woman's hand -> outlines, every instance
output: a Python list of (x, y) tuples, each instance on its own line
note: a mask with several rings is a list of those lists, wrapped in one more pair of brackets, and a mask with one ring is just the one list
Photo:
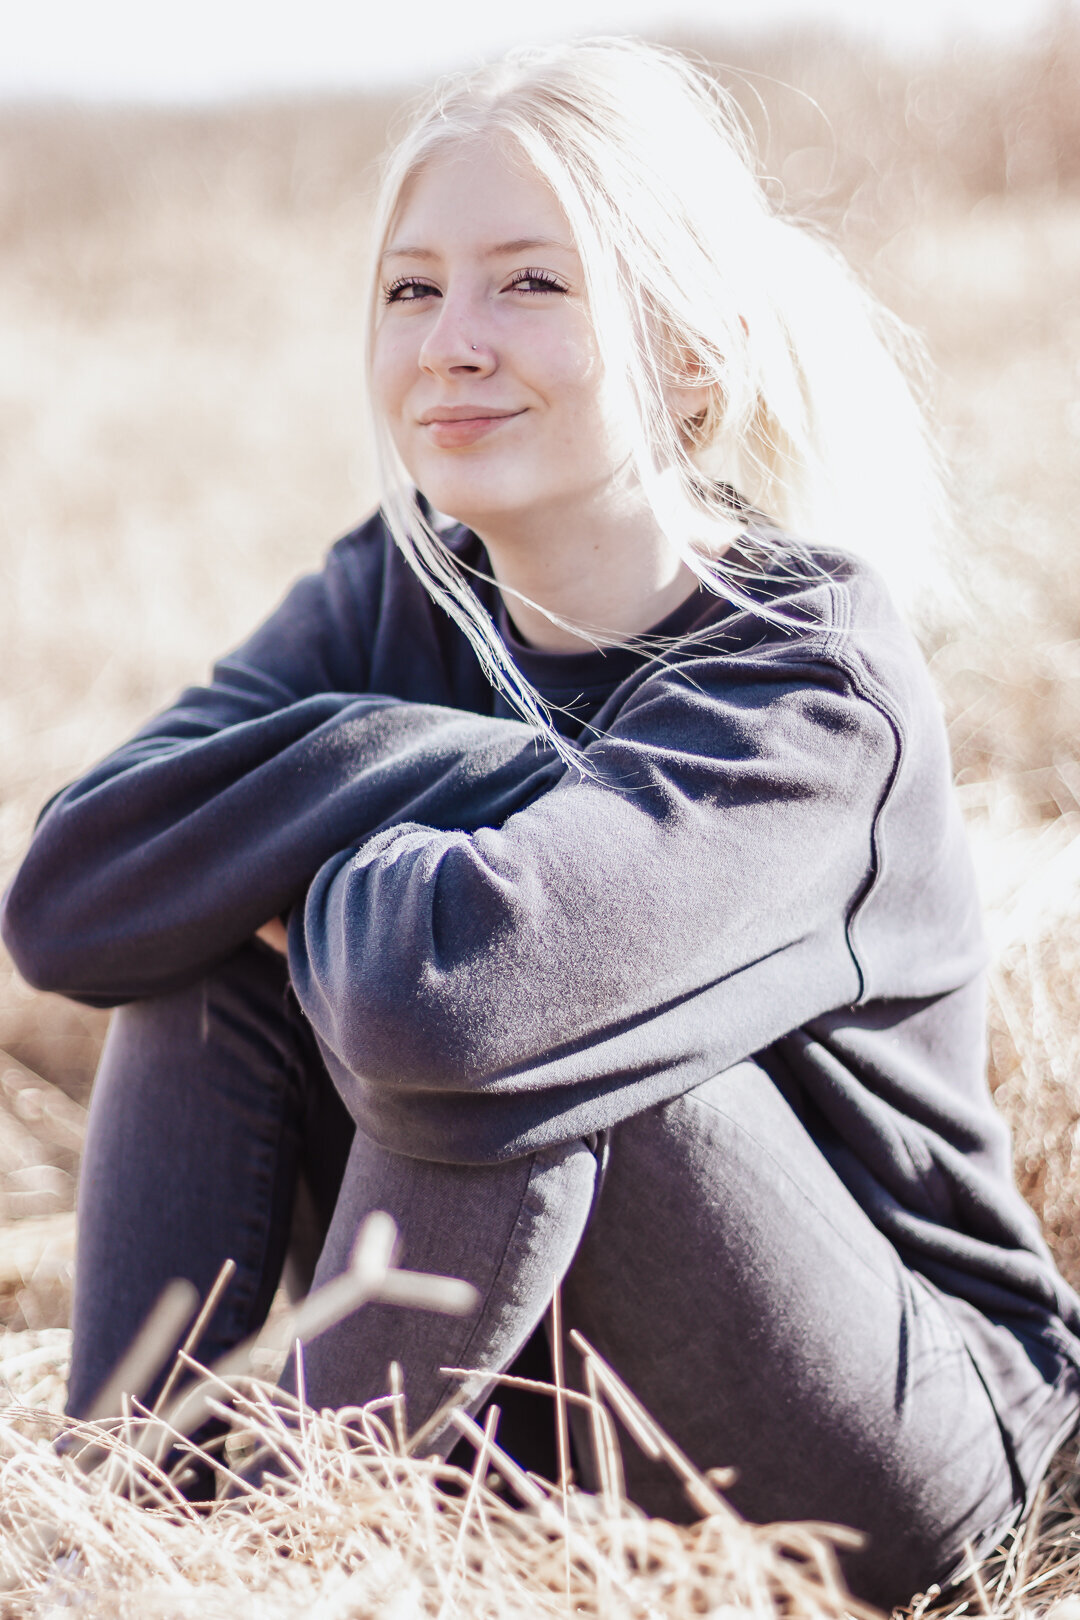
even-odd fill
[(271, 948), (283, 955), (287, 955), (288, 943), (287, 929), (280, 917), (274, 917), (256, 931), (256, 937)]

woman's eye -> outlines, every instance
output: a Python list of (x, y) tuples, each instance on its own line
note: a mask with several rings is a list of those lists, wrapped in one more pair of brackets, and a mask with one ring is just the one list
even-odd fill
[(510, 285), (514, 290), (529, 293), (538, 293), (557, 292), (564, 293), (568, 290), (566, 284), (551, 272), (543, 270), (528, 269), (518, 273), (511, 278)]
[(439, 296), (438, 289), (419, 278), (404, 277), (390, 284), (384, 291), (384, 302), (388, 304), (414, 302), (419, 301), (430, 296)]

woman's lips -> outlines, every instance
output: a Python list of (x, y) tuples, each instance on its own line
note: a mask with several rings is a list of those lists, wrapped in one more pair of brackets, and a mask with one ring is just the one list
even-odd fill
[(433, 443), (441, 447), (452, 448), (469, 445), (486, 436), (507, 422), (514, 420), (523, 413), (519, 411), (494, 415), (481, 414), (451, 419), (434, 419), (426, 422), (424, 426)]

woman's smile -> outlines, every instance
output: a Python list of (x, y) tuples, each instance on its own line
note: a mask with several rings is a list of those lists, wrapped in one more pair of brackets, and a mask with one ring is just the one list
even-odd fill
[(498, 410), (481, 406), (466, 405), (436, 408), (419, 419), (428, 430), (429, 438), (438, 446), (445, 449), (464, 448), (474, 444), (505, 424), (522, 416), (525, 410)]

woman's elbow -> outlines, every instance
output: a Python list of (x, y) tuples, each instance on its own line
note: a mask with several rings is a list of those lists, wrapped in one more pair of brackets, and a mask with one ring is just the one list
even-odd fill
[[(502, 1071), (515, 1033), (507, 1002), (516, 977), (495, 937), (508, 920), (470, 892), (433, 881), (448, 876), (448, 834), (433, 838), (409, 828), (375, 859), (370, 850), (329, 863), (290, 922), (290, 970), (297, 996), (319, 1034), (351, 1072), (375, 1084), (437, 1093), (481, 1090)], [(456, 924), (449, 931), (439, 923), (449, 910)]]
[(406, 1018), (362, 1020), (362, 1027), (350, 1020), (337, 1026), (334, 1045), (349, 1071), (378, 1086), (433, 1093), (470, 1091), (484, 1086), (488, 1070), (473, 1061), (449, 1028), (432, 1027), (431, 1022)]
[(375, 1086), (433, 1094), (471, 1092), (485, 1089), (499, 1070), (500, 1055), (491, 1042), (480, 1008), (463, 1006), (458, 998), (425, 996), (407, 976), (388, 975), (333, 985), (305, 983), (294, 975), (295, 989), (316, 1030), (350, 1073)]
[(79, 905), (77, 891), (43, 891), (17, 874), (0, 902), (0, 936), (21, 978), (35, 990), (57, 993), (90, 1005), (107, 1007), (132, 998), (140, 992), (133, 981), (143, 970), (146, 958), (138, 940), (124, 941), (104, 930), (92, 907)]
[(64, 991), (71, 972), (70, 931), (33, 892), (27, 893), (28, 884), (20, 881), (21, 874), (17, 874), (5, 893), (0, 908), (0, 936), (21, 977), (36, 990)]

